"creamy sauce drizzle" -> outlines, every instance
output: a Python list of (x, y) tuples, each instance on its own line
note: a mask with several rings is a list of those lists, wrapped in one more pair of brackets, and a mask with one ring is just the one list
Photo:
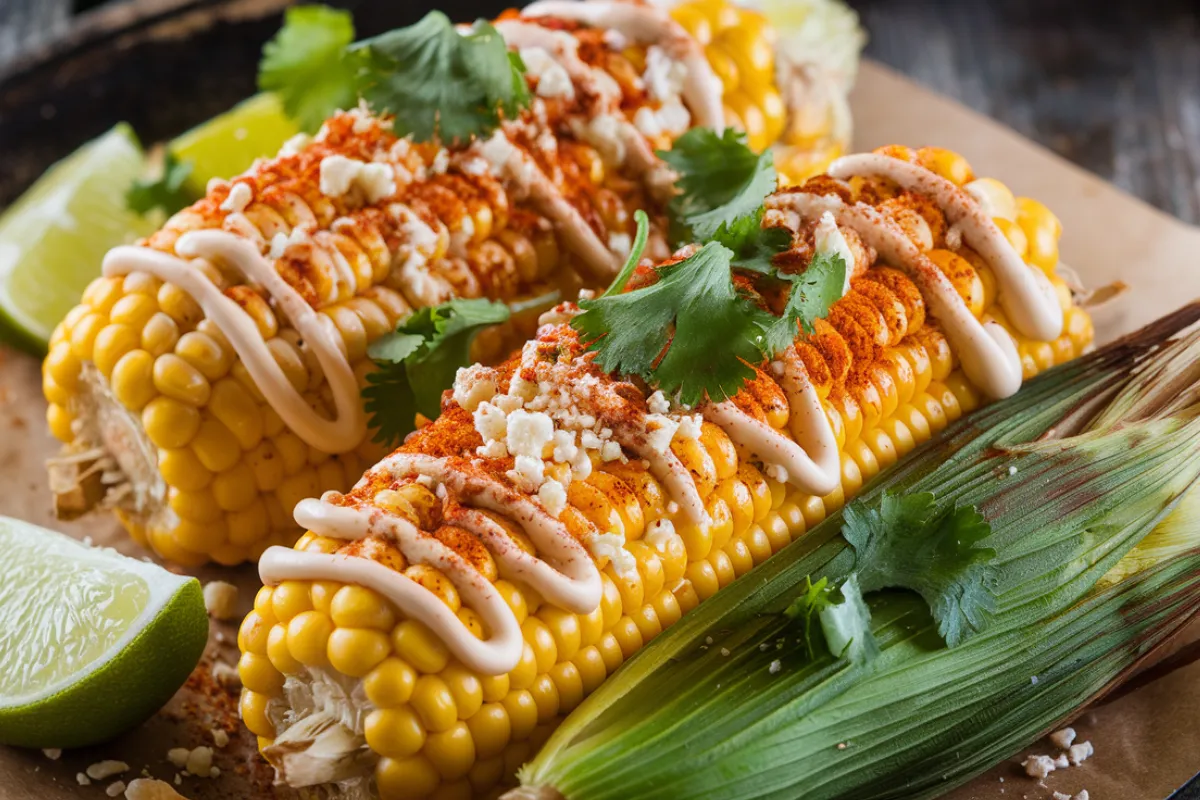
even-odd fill
[(719, 132), (725, 128), (721, 83), (712, 70), (699, 43), (661, 8), (625, 2), (612, 2), (561, 0), (538, 0), (521, 11), (523, 15), (529, 17), (550, 16), (615, 30), (629, 39), (644, 44), (658, 44), (685, 65), (687, 71), (682, 93), (697, 125), (711, 128)]
[(1006, 330), (995, 322), (981, 323), (972, 313), (945, 274), (919, 250), (896, 223), (873, 207), (862, 204), (847, 206), (838, 196), (789, 193), (767, 199), (768, 206), (790, 208), (807, 218), (819, 217), (826, 212), (832, 213), (838, 223), (855, 230), (865, 243), (877, 250), (881, 257), (906, 271), (922, 293), (932, 313), (942, 324), (946, 335), (955, 351), (960, 356), (966, 376), (987, 395), (993, 398), (1009, 397), (1021, 387), (1022, 367), (1015, 343)]
[[(366, 432), (365, 417), (355, 377), (333, 331), (311, 307), (278, 273), (252, 242), (236, 234), (220, 230), (190, 231), (179, 238), (174, 249), (183, 259), (148, 247), (123, 246), (112, 249), (104, 258), (102, 272), (109, 277), (141, 270), (177, 286), (190, 295), (223, 333), (272, 408), (296, 434), (310, 444), (333, 454), (355, 448)], [(274, 358), (252, 318), (185, 258), (216, 260), (241, 273), (247, 281), (263, 286), (310, 348), (329, 382), (337, 414), (332, 420), (321, 417), (294, 388)]]
[(998, 299), (1007, 316), (1024, 336), (1041, 341), (1052, 341), (1062, 334), (1063, 315), (1054, 289), (1043, 271), (1025, 263), (989, 215), (972, 195), (950, 181), (919, 165), (877, 153), (863, 153), (840, 157), (829, 166), (828, 173), (835, 178), (845, 179), (855, 176), (877, 176), (889, 179), (906, 189), (930, 196), (939, 204), (951, 224), (958, 227), (963, 237), (993, 269), (998, 284)]
[[(477, 639), (440, 598), (402, 574), (364, 557), (298, 552), (286, 547), (268, 547), (259, 561), (260, 578), (268, 585), (291, 579), (319, 580), (328, 579), (368, 586), (393, 602), (407, 616), (422, 622), (435, 632), (467, 667), (492, 676), (511, 671), (519, 663), (524, 642), (518, 620), (500, 594), (468, 561), (432, 536), (424, 535), (406, 519), (374, 507), (356, 508), (336, 504), (343, 496), (331, 491), (319, 499), (305, 499), (295, 509), (296, 523), (320, 535), (353, 541), (375, 533), (390, 539), (411, 563), (432, 565), (445, 573), (462, 596), (464, 604), (480, 615), (489, 633), (488, 639)], [(592, 557), (561, 523), (535, 502), (491, 476), (463, 474), (443, 459), (415, 454), (396, 453), (380, 462), (371, 473), (376, 479), (381, 473), (395, 479), (424, 475), (442, 484), (461, 501), (508, 516), (522, 526), (543, 558), (537, 558), (522, 551), (497, 523), (472, 507), (448, 520), (479, 536), (494, 556), (501, 575), (526, 582), (548, 600), (569, 611), (586, 615), (599, 606), (603, 584)]]

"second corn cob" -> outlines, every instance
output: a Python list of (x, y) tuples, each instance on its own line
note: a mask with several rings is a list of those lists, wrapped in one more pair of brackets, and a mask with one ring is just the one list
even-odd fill
[[(289, 551), (270, 552), (261, 567), (267, 582), (240, 631), (243, 718), (284, 781), (299, 785), (350, 781), (377, 797), (453, 797), (488, 792), (511, 776), (568, 712), (635, 651), (686, 612), (836, 510), (870, 478), (983, 399), (913, 278), (881, 260), (853, 226), (840, 226), (854, 272), (851, 288), (811, 336), (799, 338), (791, 364), (763, 369), (733, 400), (737, 413), (788, 439), (794, 410), (779, 371), (800, 371), (810, 380), (836, 445), (838, 478), (829, 494), (817, 495), (791, 484), (787, 470), (765, 460), (720, 418), (678, 407), (656, 392), (601, 373), (565, 321), (572, 308), (547, 316), (538, 337), (497, 370), (468, 369), (445, 401), (443, 414), (362, 479), (351, 493), (302, 507), (297, 515), (316, 526)], [(818, 248), (819, 221), (794, 212), (796, 197), (878, 213), (950, 281), (971, 319), (1018, 331), (997, 303), (998, 281), (991, 265), (961, 239), (934, 197), (880, 177), (823, 178), (768, 199), (765, 223), (786, 228), (794, 242), (775, 262), (802, 270)], [(1063, 332), (1051, 342), (1017, 341), (1018, 370), (1028, 376), (1080, 354), (1091, 343), (1090, 321), (1055, 274), (1057, 222), (1047, 209), (990, 179), (975, 179), (963, 158), (946, 150), (895, 148), (878, 153), (902, 163), (932, 186), (946, 180), (985, 206), (1024, 268), (1042, 270), (1053, 287)], [(528, 560), (546, 557), (571, 581), (539, 583)], [(560, 526), (574, 544), (555, 551), (535, 521)], [(363, 513), (369, 515), (372, 533), (346, 544)], [(365, 744), (369, 755), (360, 760), (325, 759), (330, 752), (357, 752)], [(595, 584), (575, 559), (583, 557), (602, 570)], [(330, 564), (377, 565), (351, 576)], [(312, 687), (342, 686), (334, 697)]]

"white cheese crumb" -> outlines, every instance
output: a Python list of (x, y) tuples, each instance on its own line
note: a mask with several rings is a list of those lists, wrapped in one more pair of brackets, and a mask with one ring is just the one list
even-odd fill
[(469, 367), (461, 368), (457, 370), (453, 388), (453, 399), (461, 407), (470, 412), (474, 412), (482, 402), (489, 401), (494, 397), (497, 391), (496, 374), (492, 369), (477, 364)]
[(1071, 800), (1090, 800), (1090, 796), (1088, 790), (1083, 789), (1074, 796)]
[(1043, 779), (1055, 770), (1056, 766), (1053, 760), (1049, 757), (1045, 755), (1037, 755), (1028, 758), (1022, 762), (1022, 766), (1028, 776), (1039, 779)]
[(702, 430), (701, 425), (702, 423), (700, 415), (689, 415), (681, 418), (678, 425), (677, 434), (686, 439), (699, 439)]
[(1069, 767), (1070, 763), (1066, 755), (1067, 754), (1059, 754), (1054, 760), (1055, 769), (1065, 769)]
[(576, 431), (556, 430), (553, 436), (552, 459), (558, 463), (570, 463), (578, 457), (579, 449), (576, 445)]
[(668, 502), (666, 509), (668, 513), (673, 515), (678, 513), (680, 508), (676, 501), (673, 500)]
[(1094, 748), (1090, 741), (1086, 741), (1081, 743), (1072, 745), (1068, 751), (1068, 756), (1071, 764), (1077, 766), (1085, 761), (1094, 754)]
[(126, 789), (126, 784), (122, 781), (119, 780), (106, 787), (105, 794), (110, 797), (116, 797), (124, 793)]
[(631, 578), (637, 574), (637, 562), (633, 555), (624, 547), (626, 541), (622, 535), (613, 533), (591, 533), (586, 540), (590, 551), (595, 558), (599, 560), (606, 558), (610, 560), (617, 574), (625, 578)]
[(474, 424), (477, 431), (481, 436), (485, 443), (495, 440), (504, 441), (507, 435), (508, 422), (506, 413), (498, 406), (486, 401), (479, 404), (473, 414)]
[(492, 440), (483, 445), (476, 448), (476, 454), (488, 458), (506, 458), (509, 454), (506, 446), (503, 440)]
[(565, 488), (559, 480), (549, 479), (544, 482), (538, 490), (538, 496), (548, 513), (557, 518), (565, 508), (567, 503), (567, 496)]
[(781, 669), (781, 659), (774, 659), (770, 664), (768, 670), (770, 674), (777, 674)]
[(237, 669), (223, 662), (218, 661), (213, 664), (212, 671), (212, 676), (215, 681), (224, 688), (228, 690), (233, 690), (240, 689), (241, 685), (241, 680)]
[(185, 767), (191, 751), (190, 748), (180, 747), (168, 749), (167, 758), (170, 763), (175, 766), (181, 768)]
[(514, 460), (514, 469), (509, 470), (506, 474), (517, 486), (526, 491), (534, 492), (538, 490), (545, 480), (544, 470), (545, 464), (540, 458), (522, 455), (518, 455)]
[(664, 415), (668, 413), (670, 409), (669, 402), (661, 390), (656, 390), (647, 400), (647, 405), (650, 413)]
[(388, 164), (373, 163), (369, 164), (339, 155), (331, 155), (322, 159), (320, 166), (320, 191), (325, 195), (331, 197), (342, 197), (355, 186), (361, 189), (368, 202), (374, 204), (396, 192), (394, 173)]
[(657, 549), (664, 550), (678, 535), (672, 522), (666, 519), (658, 519), (651, 523), (647, 528), (644, 538), (649, 544)]
[(199, 746), (191, 750), (186, 762), (186, 769), (191, 774), (200, 777), (209, 777), (212, 769), (213, 749), (206, 746)]
[(1071, 795), (1058, 791), (1053, 791), (1053, 800), (1072, 800)]
[(782, 465), (774, 464), (767, 464), (764, 471), (767, 477), (779, 483), (784, 484), (788, 483), (790, 477), (788, 471)]
[(619, 460), (624, 461), (624, 455), (621, 447), (619, 443), (611, 441), (605, 441), (601, 449), (601, 460), (605, 462), (617, 461)]
[(520, 53), (528, 74), (538, 79), (536, 94), (543, 98), (566, 97), (573, 97), (575, 92), (574, 87), (564, 67), (555, 60), (547, 50), (537, 47), (521, 48)]
[(1049, 738), (1054, 745), (1063, 750), (1067, 750), (1073, 743), (1076, 737), (1076, 731), (1071, 727), (1067, 727), (1051, 734)]
[(217, 728), (212, 730), (211, 733), (214, 743), (217, 748), (223, 748), (227, 746), (230, 740), (228, 733), (222, 729)]
[(237, 213), (243, 211), (253, 199), (253, 192), (249, 185), (243, 182), (233, 184), (227, 197), (220, 205), (220, 210)]
[(41, 751), (45, 757), (51, 760), (58, 760), (62, 754), (62, 748), (46, 748)]
[(308, 242), (310, 238), (307, 230), (301, 227), (297, 227), (287, 234), (279, 232), (272, 237), (269, 252), (270, 259), (277, 259), (282, 258), (290, 247)]
[(543, 456), (545, 448), (554, 438), (554, 422), (548, 415), (542, 412), (529, 412), (519, 408), (507, 416), (506, 444), (510, 453), (519, 456), (526, 456), (540, 460)]
[(443, 174), (449, 169), (449, 151), (443, 147), (435, 156), (431, 164), (430, 169), (434, 174)]
[(206, 609), (211, 617), (216, 620), (228, 620), (234, 618), (237, 614), (238, 587), (225, 581), (216, 580), (204, 585), (203, 594)]
[(83, 773), (81, 772), (76, 774), (76, 780), (79, 786), (86, 786), (91, 784), (91, 780)]
[(1035, 675), (1031, 677), (1031, 684), (1033, 685), (1037, 685), (1038, 681), (1038, 677)]
[(312, 137), (304, 133), (298, 133), (284, 142), (278, 154), (283, 157), (292, 156), (298, 154), (311, 143)]
[(320, 166), (320, 174), (319, 187), (322, 194), (332, 197), (339, 197), (347, 193), (353, 184), (358, 173), (358, 168), (364, 163), (339, 155), (331, 155), (322, 159)]
[(647, 435), (646, 441), (651, 450), (660, 454), (664, 454), (668, 451), (671, 442), (680, 424), (669, 417), (659, 414), (648, 414), (645, 419)]
[(664, 102), (678, 100), (687, 77), (687, 68), (685, 64), (669, 56), (664, 48), (654, 45), (646, 50), (646, 67), (643, 76), (648, 93), (651, 97)]
[(723, 647), (719, 651), (722, 657), (726, 657), (730, 655), (730, 649)]
[(622, 120), (618, 116), (608, 113), (602, 113), (594, 116), (585, 124), (577, 126), (575, 134), (597, 149), (606, 164), (619, 166), (624, 163), (627, 155), (625, 142), (620, 133)]
[(1010, 465), (1007, 469), (1009, 476), (1013, 476), (1017, 474), (1018, 468), (1014, 465)]
[(126, 771), (129, 769), (128, 763), (116, 760), (104, 760), (92, 764), (86, 768), (86, 775), (93, 780), (103, 780)]

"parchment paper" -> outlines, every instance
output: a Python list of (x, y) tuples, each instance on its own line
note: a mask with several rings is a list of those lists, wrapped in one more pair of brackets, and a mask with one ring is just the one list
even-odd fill
[[(1051, 207), (1063, 222), (1062, 257), (1093, 287), (1121, 279), (1133, 287), (1119, 302), (1095, 315), (1101, 341), (1128, 331), (1200, 295), (1200, 270), (1193, 268), (1193, 253), (1200, 252), (1200, 232), (1148, 206), (983, 117), (920, 88), (876, 64), (865, 63), (852, 99), (858, 150), (889, 143), (944, 146), (965, 154), (978, 174), (999, 177), (1017, 193), (1038, 198)], [(1042, 785), (1023, 775), (1014, 758), (952, 794), (954, 800), (1049, 800), (1054, 790), (1071, 794), (1087, 787), (1093, 800), (1162, 800), (1200, 770), (1200, 669), (1199, 623), (1173, 645), (1174, 654), (1083, 714), (1074, 727), (1095, 745), (1096, 755), (1082, 766), (1051, 774)], [(168, 748), (212, 744), (209, 729), (223, 723), (236, 733), (228, 747), (217, 751), (218, 780), (185, 777), (178, 791), (191, 799), (291, 797), (291, 793), (272, 789), (254, 753), (253, 737), (231, 724), (230, 699), (188, 686), (152, 721), (114, 743), (65, 754), (54, 762), (39, 752), (0, 747), (0, 800), (58, 800), (105, 797), (103, 789), (116, 778), (80, 787), (74, 776), (96, 761), (110, 757), (127, 762), (132, 770), (121, 777), (128, 782), (144, 770), (170, 781), (178, 770), (165, 761)], [(57, 448), (46, 432), (38, 366), (34, 359), (0, 348), (0, 513), (26, 519), (139, 556), (145, 556), (105, 514), (66, 524), (53, 521), (42, 463)], [(203, 677), (214, 660), (236, 663), (236, 625), (214, 623), (210, 646), (196, 678)], [(248, 611), (258, 584), (252, 567), (233, 571), (212, 569), (195, 572), (205, 581), (218, 577), (240, 584), (243, 611)], [(1044, 741), (1029, 752), (1051, 753)]]

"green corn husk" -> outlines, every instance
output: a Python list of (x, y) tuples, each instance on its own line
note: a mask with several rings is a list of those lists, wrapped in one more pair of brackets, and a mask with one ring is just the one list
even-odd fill
[(1200, 317), (1200, 306), (1192, 305), (1124, 340), (1034, 380), (1019, 395), (971, 415), (872, 484), (859, 502), (876, 505), (884, 491), (933, 492), (940, 502), (976, 506), (992, 526), (984, 545), (996, 550), (996, 609), (985, 629), (951, 650), (945, 646), (924, 602), (915, 594), (891, 590), (867, 596), (879, 655), (867, 664), (811, 653), (784, 610), (802, 592), (809, 576), (845, 577), (857, 559), (841, 535), (840, 512), (711, 599), (644, 648), (570, 715), (521, 775), (522, 786), (506, 798), (588, 800), (706, 798), (875, 798), (936, 796), (1024, 747), (1111, 686), (1187, 622), (1200, 604), (1200, 503), (1187, 503), (1158, 530), (1154, 530), (1200, 475), (1200, 332), (1163, 344)]

